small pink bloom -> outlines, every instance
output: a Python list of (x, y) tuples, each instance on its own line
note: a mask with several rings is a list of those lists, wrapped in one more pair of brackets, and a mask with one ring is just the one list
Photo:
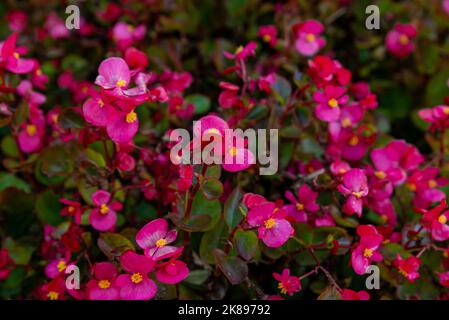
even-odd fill
[(363, 198), (368, 195), (368, 187), (367, 178), (364, 171), (361, 169), (350, 169), (343, 177), (343, 183), (338, 186), (338, 191), (345, 195), (347, 199), (343, 209), (345, 213), (351, 215), (355, 213), (360, 217), (362, 213), (363, 202)]
[(124, 57), (127, 64), (133, 69), (145, 69), (148, 65), (148, 59), (147, 55), (143, 52), (133, 47), (129, 47), (125, 52)]
[(60, 214), (62, 215), (60, 216), (70, 216), (74, 217), (74, 220), (77, 225), (81, 224), (81, 217), (83, 213), (82, 206), (81, 208), (81, 203), (63, 198), (59, 199), (59, 201), (65, 205), (61, 210)]
[[(439, 278), (439, 282), (442, 286), (447, 287), (449, 287), (449, 272), (439, 273), (441, 272), (436, 272)], [(449, 7), (449, 4), (448, 5)], [(448, 11), (449, 13), (449, 10)]]
[(13, 73), (20, 74), (25, 74), (31, 72), (34, 66), (34, 63), (32, 59), (24, 59), (19, 56), (27, 49), (20, 47), (16, 47), (17, 34), (13, 32), (4, 42), (0, 43), (0, 66)]
[(10, 272), (13, 270), (14, 266), (14, 261), (10, 258), (9, 253), (7, 249), (0, 249), (0, 281), (5, 279), (8, 278)]
[(318, 192), (313, 192), (311, 188), (307, 184), (303, 184), (297, 191), (297, 198), (289, 191), (285, 192), (285, 197), (293, 204), (284, 205), (283, 208), (287, 213), (289, 218), (296, 222), (307, 222), (308, 214), (317, 212), (319, 209), (319, 205), (315, 202), (318, 195)]
[(432, 131), (439, 130), (443, 130), (449, 127), (449, 106), (443, 105), (439, 105), (432, 108), (425, 109), (419, 110), (418, 114), (422, 119), (430, 124), (429, 130)]
[(417, 36), (417, 32), (415, 28), (412, 24), (403, 24), (397, 23), (393, 28), (387, 35), (386, 40), (386, 47), (389, 52), (396, 57), (403, 58), (409, 54), (414, 51), (415, 47), (413, 43), (413, 39)]
[(343, 300), (369, 300), (370, 297), (368, 292), (367, 292), (363, 290), (358, 292), (348, 289), (343, 289), (341, 293), (342, 299)]
[(54, 40), (62, 39), (66, 38), (70, 36), (70, 31), (66, 27), (64, 20), (61, 19), (55, 12), (51, 12), (47, 17), (45, 24), (45, 28), (51, 38), (56, 39)]
[(346, 162), (341, 160), (337, 160), (331, 164), (330, 169), (333, 175), (336, 176), (341, 176), (343, 175), (351, 169), (350, 165)]
[(174, 97), (169, 98), (168, 103), (169, 114), (173, 114), (182, 119), (188, 119), (192, 117), (194, 112), (194, 108), (193, 104), (189, 103), (184, 103), (184, 99), (182, 97), (178, 96), (174, 96)]
[(126, 171), (132, 171), (135, 167), (135, 160), (132, 156), (127, 153), (123, 152), (118, 152), (116, 158), (117, 168), (118, 166), (119, 170)]
[(118, 274), (117, 268), (113, 263), (109, 262), (102, 262), (93, 264), (92, 270), (94, 279), (91, 279), (87, 284), (87, 296), (89, 300), (118, 300), (120, 296), (120, 288), (115, 285), (116, 278)]
[(324, 27), (319, 21), (313, 20), (308, 20), (304, 22), (296, 24), (293, 28), (296, 38), (295, 46), (298, 52), (305, 56), (312, 56), (316, 54), (319, 50), (325, 46), (326, 40), (320, 35), (324, 31)]
[(168, 245), (175, 241), (177, 236), (177, 232), (175, 229), (168, 231), (168, 222), (164, 219), (159, 218), (148, 223), (140, 229), (136, 236), (136, 243), (145, 251), (145, 255), (152, 258), (155, 261), (164, 259), (179, 255), (179, 254), (183, 249)]
[(365, 274), (366, 270), (370, 266), (372, 261), (378, 262), (383, 259), (382, 255), (378, 251), (379, 247), (383, 239), (383, 235), (379, 234), (374, 226), (370, 225), (360, 225), (357, 229), (357, 233), (360, 237), (360, 242), (352, 252), (351, 255), (351, 263), (354, 270), (357, 274), (361, 275)]
[(108, 90), (115, 89), (120, 91), (127, 88), (130, 83), (130, 71), (128, 66), (126, 62), (121, 58), (115, 57), (111, 57), (102, 61), (98, 69), (99, 74), (96, 79), (95, 83), (103, 88)]
[(146, 33), (146, 29), (145, 25), (140, 25), (135, 27), (124, 22), (118, 22), (113, 28), (112, 32), (112, 36), (117, 45), (120, 50), (125, 50), (129, 47), (134, 43), (139, 41), (143, 39)]
[(315, 109), (315, 114), (317, 118), (321, 120), (327, 122), (336, 121), (340, 118), (341, 108), (348, 100), (349, 96), (345, 95), (346, 88), (342, 87), (331, 86), (327, 86), (324, 88), (324, 92), (318, 91), (314, 92), (313, 97), (317, 105)]
[(180, 282), (185, 279), (189, 275), (189, 271), (185, 263), (179, 260), (174, 260), (172, 259), (168, 261), (161, 264), (157, 266), (156, 275), (157, 280), (163, 283), (171, 284), (175, 284)]
[(244, 60), (249, 57), (255, 55), (255, 50), (257, 46), (256, 42), (252, 42), (254, 41), (248, 43), (248, 44), (244, 46), (240, 46), (236, 49), (235, 53), (224, 52), (224, 56), (229, 59), (242, 60)]
[(26, 26), (27, 22), (27, 15), (24, 11), (20, 10), (12, 10), (7, 13), (6, 18), (7, 19), (9, 28), (14, 32), (19, 32), (23, 31)]
[(180, 177), (177, 183), (177, 186), (180, 191), (183, 192), (188, 190), (192, 184), (194, 173), (193, 166), (191, 165), (182, 165), (180, 166), (179, 167), (179, 173)]
[(70, 261), (66, 258), (59, 258), (61, 259), (56, 259), (49, 262), (45, 268), (45, 274), (48, 278), (53, 279), (61, 275), (65, 274), (65, 271), (68, 266), (75, 264), (72, 262), (68, 262)]
[(117, 219), (117, 215), (116, 211), (122, 210), (122, 203), (114, 201), (111, 202), (111, 196), (109, 192), (102, 190), (97, 190), (92, 196), (92, 200), (95, 206), (92, 210), (89, 217), (89, 221), (93, 228), (100, 231), (105, 231), (110, 229), (114, 227)]
[(258, 36), (261, 37), (263, 41), (267, 43), (271, 46), (275, 46), (277, 41), (277, 30), (275, 26), (273, 25), (266, 25), (264, 26), (260, 26), (258, 32)]
[(430, 210), (423, 210), (423, 217), (421, 221), (424, 227), (431, 232), (432, 238), (437, 241), (445, 241), (449, 239), (449, 226), (447, 223), (449, 219), (449, 210), (444, 211), (448, 207), (445, 199), (440, 202), (440, 204), (434, 208)]
[(278, 287), (278, 288), (282, 294), (287, 294), (291, 296), (295, 293), (300, 291), (301, 289), (301, 285), (299, 277), (294, 276), (290, 276), (290, 270), (287, 268), (285, 268), (282, 273), (283, 274), (273, 273), (273, 277), (279, 282)]
[(420, 259), (414, 256), (411, 256), (405, 259), (401, 259), (403, 258), (398, 254), (396, 259), (393, 261), (393, 265), (397, 268), (400, 273), (411, 282), (415, 280), (420, 277), (420, 275), (418, 271), (420, 267), (421, 263)]

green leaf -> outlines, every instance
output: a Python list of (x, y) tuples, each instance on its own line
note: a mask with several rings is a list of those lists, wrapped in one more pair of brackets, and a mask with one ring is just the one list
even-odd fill
[(279, 134), (280, 134), (281, 137), (292, 139), (298, 139), (300, 136), (301, 131), (298, 127), (291, 125), (292, 126), (288, 126), (281, 129)]
[(223, 191), (223, 185), (218, 179), (211, 177), (207, 177), (202, 181), (201, 186), (201, 190), (204, 196), (207, 200), (215, 200), (219, 198), (222, 195)]
[(60, 212), (63, 206), (59, 201), (60, 197), (55, 194), (49, 189), (38, 195), (35, 206), (38, 218), (44, 223), (49, 224), (53, 226), (56, 226), (64, 221), (63, 217), (61, 217)]
[(18, 127), (25, 122), (28, 117), (29, 112), (29, 108), (27, 104), (25, 103), (21, 103), (14, 113), (13, 116), (13, 124), (17, 127)]
[(221, 214), (221, 203), (217, 200), (207, 200), (204, 196), (202, 192), (198, 192), (196, 195), (192, 204), (192, 215), (206, 215), (210, 216), (210, 225), (202, 231), (206, 231), (212, 229), (216, 224), (220, 218)]
[(258, 242), (258, 238), (255, 232), (251, 231), (237, 230), (234, 237), (234, 245), (237, 252), (244, 260), (249, 261), (255, 257), (259, 250)]
[(107, 232), (105, 233), (101, 233), (97, 243), (101, 251), (110, 259), (121, 256), (125, 252), (129, 250), (136, 250), (132, 242), (124, 236), (120, 234)]
[(61, 113), (59, 117), (58, 121), (62, 128), (66, 129), (77, 128), (82, 128), (84, 125), (84, 120), (83, 116), (79, 113), (70, 108), (65, 108)]
[(211, 230), (203, 234), (201, 239), (199, 252), (201, 259), (205, 262), (211, 264), (215, 263), (214, 255), (213, 257), (212, 250), (215, 248), (221, 248), (224, 246), (226, 237), (228, 233), (228, 229), (225, 223), (221, 219), (215, 227)]
[(218, 249), (214, 249), (213, 252), (215, 259), (216, 263), (224, 275), (232, 285), (236, 285), (241, 283), (247, 278), (248, 272), (248, 267), (246, 263), (241, 259), (237, 257), (233, 256), (227, 256), (222, 250)]
[(88, 159), (98, 167), (106, 167), (106, 162), (102, 154), (89, 148), (85, 150)]
[(174, 218), (172, 219), (177, 226), (179, 228), (186, 231), (191, 232), (196, 232), (205, 231), (209, 229), (211, 222), (211, 218), (209, 215), (203, 214), (195, 214), (197, 215), (193, 215), (187, 219), (180, 221), (176, 221)]
[(209, 111), (211, 102), (209, 97), (199, 94), (193, 94), (189, 95), (185, 98), (186, 102), (191, 103), (194, 105), (195, 109), (194, 108), (194, 112), (197, 116), (199, 114), (203, 114)]
[(6, 189), (11, 187), (16, 189), (21, 190), (27, 193), (31, 192), (31, 188), (28, 183), (12, 174), (4, 172), (0, 172), (0, 192)]
[(6, 238), (3, 242), (3, 247), (7, 249), (10, 257), (14, 260), (15, 264), (20, 265), (27, 265), (29, 262), (35, 249), (35, 248), (29, 245), (22, 244), (16, 241), (15, 241), (11, 238)]
[(240, 203), (243, 196), (240, 187), (236, 187), (231, 193), (225, 203), (224, 208), (224, 218), (230, 229), (232, 229), (238, 225), (242, 221), (243, 216), (239, 208)]
[(341, 295), (338, 291), (334, 286), (329, 286), (321, 293), (317, 299), (318, 300), (341, 300)]
[(278, 75), (275, 82), (272, 86), (272, 88), (274, 91), (277, 99), (281, 104), (286, 103), (290, 97), (292, 92), (291, 86), (288, 80), (283, 77)]
[(194, 285), (201, 285), (210, 277), (211, 273), (211, 271), (207, 270), (193, 270), (195, 271), (191, 271), (188, 276), (184, 281), (185, 282)]
[(15, 158), (19, 157), (19, 152), (16, 141), (15, 140), (11, 135), (6, 135), (2, 140), (1, 144), (1, 148), (4, 154), (4, 155)]
[(73, 164), (70, 156), (66, 146), (61, 145), (61, 146), (50, 147), (43, 151), (41, 159), (42, 159), (42, 166), (41, 168), (43, 173), (50, 177), (59, 176), (66, 176), (70, 174), (73, 169)]

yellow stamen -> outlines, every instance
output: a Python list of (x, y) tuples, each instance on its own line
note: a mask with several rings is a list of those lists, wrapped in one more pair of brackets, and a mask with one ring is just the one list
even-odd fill
[(116, 82), (116, 86), (120, 88), (126, 86), (126, 81), (122, 79), (121, 79)]
[(403, 275), (405, 277), (409, 276), (408, 275), (408, 274), (405, 270), (401, 269), (399, 269), (399, 273)]
[(50, 300), (57, 300), (59, 296), (59, 293), (58, 293), (54, 291), (49, 291), (51, 292), (48, 292), (47, 296), (49, 299)]
[(206, 129), (205, 134), (216, 134), (221, 135), (219, 130), (215, 128), (211, 128), (207, 130)]
[(69, 206), (68, 208), (68, 212), (71, 213), (72, 213), (76, 210), (75, 209), (73, 206)]
[(409, 43), (409, 39), (406, 35), (402, 34), (399, 39), (399, 41), (401, 45), (405, 45)]
[(297, 203), (296, 205), (296, 209), (299, 211), (303, 210), (304, 209), (304, 205), (301, 203)]
[(372, 257), (373, 253), (373, 249), (371, 249), (365, 248), (363, 254), (363, 256), (368, 258)]
[(42, 75), (42, 71), (40, 68), (36, 70), (36, 75), (38, 75), (38, 76)]
[(133, 275), (132, 273), (131, 279), (133, 283), (138, 284), (143, 281), (143, 276), (139, 273), (134, 273)]
[(162, 247), (166, 245), (167, 243), (166, 239), (162, 239), (164, 238), (160, 239), (156, 242), (156, 246), (158, 247)]
[(269, 219), (264, 222), (265, 228), (269, 229), (273, 228), (276, 224), (275, 220), (272, 218)]
[(288, 291), (286, 290), (282, 283), (279, 283), (278, 285), (278, 289), (280, 289), (280, 292), (283, 294), (287, 294)]
[(98, 286), (102, 289), (106, 289), (110, 287), (111, 284), (110, 281), (106, 280), (102, 280), (98, 282)]
[(236, 49), (235, 54), (238, 54), (242, 52), (244, 48), (242, 47), (244, 46), (240, 46)]
[(52, 119), (55, 124), (58, 123), (59, 118), (59, 114), (54, 114), (52, 117)]
[(338, 102), (335, 98), (331, 98), (330, 100), (329, 98), (328, 105), (332, 108), (334, 108), (338, 106)]
[(102, 204), (100, 208), (100, 213), (104, 215), (104, 214), (108, 213), (110, 209), (108, 207), (106, 204)]
[(272, 41), (271, 40), (271, 36), (267, 34), (263, 36), (263, 41), (268, 42)]
[(384, 179), (386, 176), (385, 172), (381, 171), (376, 171), (375, 174), (376, 177), (380, 179)]
[(237, 155), (238, 151), (239, 150), (235, 147), (231, 147), (229, 151), (229, 152), (231, 155), (231, 156), (235, 157)]
[(63, 260), (62, 260), (57, 264), (57, 268), (59, 272), (61, 272), (65, 270), (67, 266), (65, 261)]
[(438, 223), (439, 222), (442, 224), (446, 224), (447, 220), (447, 219), (445, 215), (440, 215), (438, 219)]
[(26, 126), (26, 131), (29, 136), (33, 136), (35, 135), (37, 131), (37, 127), (35, 125), (31, 124), (30, 124)]
[(408, 189), (410, 189), (412, 191), (416, 191), (416, 185), (413, 183), (407, 183), (406, 185)]
[(14, 58), (19, 59), (20, 58), (20, 54), (18, 52), (14, 52), (13, 54)]
[(307, 42), (314, 42), (316, 40), (316, 36), (313, 34), (310, 33), (306, 35), (306, 38)]
[(137, 119), (137, 114), (133, 111), (132, 111), (126, 115), (126, 122), (128, 123), (132, 123), (136, 121)]
[(98, 104), (100, 108), (103, 108), (104, 106), (104, 101), (100, 99), (99, 101), (98, 99)]
[(443, 113), (446, 115), (449, 115), (449, 107), (444, 107), (443, 109)]
[(356, 146), (359, 142), (359, 138), (357, 136), (353, 136), (349, 141), (349, 144), (352, 146)]
[(352, 194), (358, 198), (361, 198), (363, 196), (363, 192), (361, 191), (357, 192), (352, 192)]
[(352, 122), (350, 118), (344, 118), (342, 121), (342, 125), (345, 129), (346, 128), (352, 125)]
[(429, 188), (435, 188), (439, 185), (438, 184), (435, 180), (431, 179), (433, 180), (429, 180), (428, 184)]

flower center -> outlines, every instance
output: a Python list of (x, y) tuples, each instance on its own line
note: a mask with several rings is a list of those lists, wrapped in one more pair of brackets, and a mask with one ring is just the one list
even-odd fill
[(416, 191), (416, 185), (413, 183), (407, 183), (407, 187), (412, 191)]
[(14, 52), (13, 54), (14, 58), (19, 59), (20, 58), (20, 54), (18, 52)]
[(106, 204), (102, 204), (100, 208), (100, 213), (104, 215), (104, 214), (108, 213), (110, 209), (108, 207)]
[(373, 253), (373, 249), (365, 248), (363, 254), (363, 256), (368, 258), (372, 257)]
[(42, 75), (42, 71), (40, 68), (36, 70), (36, 75), (41, 76)]
[(271, 36), (267, 34), (263, 36), (263, 40), (266, 42), (270, 42), (271, 40)]
[(345, 129), (346, 128), (352, 125), (352, 122), (350, 118), (344, 118), (342, 121), (342, 125)]
[(334, 108), (338, 106), (338, 101), (334, 98), (332, 98), (328, 100), (328, 105), (332, 108)]
[(352, 192), (352, 194), (358, 198), (361, 198), (363, 195), (363, 191), (359, 191), (357, 192)]
[(384, 179), (386, 176), (385, 172), (381, 171), (376, 171), (375, 174), (376, 177), (380, 179)]
[(230, 154), (234, 157), (237, 155), (238, 151), (236, 147), (231, 147), (229, 151)]
[(64, 260), (60, 260), (58, 264), (57, 263), (57, 268), (59, 272), (61, 272), (65, 270), (67, 266), (65, 261)]
[(102, 280), (98, 282), (98, 286), (102, 289), (106, 289), (110, 287), (111, 284), (110, 281), (106, 280)]
[(406, 270), (400, 269), (399, 268), (399, 273), (403, 275), (405, 277), (409, 276), (408, 275), (408, 272), (404, 271)]
[(104, 106), (104, 102), (101, 98), (99, 101), (98, 99), (98, 104), (100, 108), (103, 108)]
[(438, 219), (438, 223), (439, 222), (442, 224), (446, 224), (447, 220), (447, 219), (445, 215), (440, 215)]
[(141, 274), (139, 273), (134, 273), (133, 275), (132, 273), (131, 279), (133, 283), (138, 284), (141, 282), (142, 282), (143, 278)]
[(432, 189), (437, 187), (438, 185), (436, 181), (432, 179), (430, 180), (429, 180), (428, 184), (429, 188), (433, 188)]
[(26, 131), (29, 136), (33, 136), (35, 135), (37, 131), (37, 127), (35, 125), (31, 124), (29, 124), (28, 126), (27, 124)]
[(126, 86), (126, 81), (122, 79), (121, 79), (116, 82), (116, 86), (120, 88)]
[(449, 107), (444, 107), (443, 109), (443, 113), (446, 115), (449, 115)]
[(236, 49), (235, 54), (238, 54), (242, 52), (244, 48), (242, 47), (244, 46), (240, 46)]
[(357, 136), (353, 136), (349, 141), (349, 144), (352, 146), (356, 146), (359, 142), (359, 138)]
[(302, 211), (304, 209), (304, 205), (301, 203), (297, 203), (296, 206), (296, 208), (298, 211)]
[(133, 111), (132, 111), (126, 115), (126, 122), (128, 123), (132, 123), (136, 121), (137, 119), (137, 114)]
[(309, 42), (314, 42), (316, 40), (316, 36), (314, 34), (310, 33), (306, 35), (306, 40)]
[(401, 45), (405, 45), (409, 43), (409, 39), (406, 35), (402, 34), (399, 39), (399, 41)]
[(54, 291), (50, 291), (49, 293), (48, 291), (47, 297), (51, 300), (57, 300), (59, 296), (59, 293), (58, 293)]
[(282, 294), (286, 294), (288, 292), (282, 283), (280, 282), (278, 285), (278, 289), (280, 289), (280, 291)]
[(156, 242), (156, 246), (158, 247), (162, 247), (166, 245), (167, 243), (166, 239), (160, 238), (162, 239), (160, 239)]
[(75, 209), (73, 206), (69, 206), (68, 208), (68, 212), (71, 213), (72, 213), (76, 210)]
[(220, 135), (220, 131), (218, 129), (214, 128), (209, 128), (211, 129), (207, 129), (205, 132), (205, 134), (215, 134)]
[(270, 229), (274, 227), (276, 224), (275, 220), (272, 218), (269, 219), (265, 221), (264, 220), (264, 224), (266, 229)]

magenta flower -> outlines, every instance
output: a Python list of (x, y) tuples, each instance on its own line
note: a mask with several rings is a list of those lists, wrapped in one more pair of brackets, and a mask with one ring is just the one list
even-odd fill
[(297, 197), (296, 199), (292, 192), (288, 191), (285, 193), (285, 197), (293, 204), (284, 205), (283, 208), (287, 213), (289, 218), (296, 222), (307, 222), (308, 218), (308, 214), (317, 212), (319, 209), (319, 205), (315, 202), (318, 195), (318, 192), (313, 192), (311, 188), (306, 184), (300, 186), (297, 192)]
[(136, 164), (135, 160), (132, 156), (125, 152), (118, 152), (116, 158), (116, 164), (119, 170), (126, 171), (131, 171), (135, 168), (135, 164)]
[(10, 29), (14, 32), (21, 32), (26, 27), (27, 21), (27, 15), (24, 11), (20, 10), (10, 10), (6, 15), (6, 20), (8, 21), (8, 25)]
[(227, 82), (220, 82), (219, 85), (222, 89), (224, 89), (220, 94), (218, 98), (218, 101), (221, 107), (225, 109), (229, 109), (238, 106), (241, 102), (241, 100), (238, 94), (239, 88), (238, 86)]
[(264, 26), (260, 26), (258, 32), (258, 36), (261, 37), (263, 41), (267, 43), (271, 46), (275, 46), (277, 41), (277, 30), (275, 26), (273, 25), (266, 25)]
[(69, 258), (62, 258), (60, 259), (56, 259), (49, 262), (46, 266), (44, 271), (46, 276), (51, 279), (53, 279), (59, 276), (60, 275), (65, 274), (65, 271), (68, 266), (74, 264), (73, 262), (69, 262)]
[(336, 176), (341, 176), (351, 169), (351, 166), (346, 162), (342, 160), (338, 159), (337, 160), (333, 162), (330, 166), (330, 169), (333, 175)]
[(55, 12), (51, 12), (47, 17), (46, 21), (44, 26), (50, 37), (56, 40), (66, 38), (70, 36), (70, 32), (68, 28), (66, 26), (64, 20), (61, 19)]
[(242, 60), (244, 60), (249, 57), (255, 55), (255, 50), (257, 46), (256, 42), (252, 42), (254, 41), (248, 43), (248, 44), (244, 46), (240, 46), (236, 49), (235, 53), (224, 52), (224, 56), (229, 59)]
[(402, 184), (406, 179), (406, 173), (399, 167), (399, 157), (397, 153), (393, 149), (384, 147), (386, 148), (382, 148), (374, 149), (371, 153), (371, 159), (374, 165), (375, 169), (373, 173), (379, 180), (387, 179), (392, 182), (395, 186)]
[(168, 109), (170, 114), (173, 114), (182, 119), (188, 119), (192, 117), (194, 112), (194, 108), (193, 104), (189, 103), (184, 103), (184, 99), (179, 96), (175, 96), (168, 99)]
[(43, 129), (35, 124), (31, 123), (26, 123), (22, 125), (17, 138), (19, 147), (22, 152), (28, 153), (32, 153), (37, 151), (42, 148), (43, 144)]
[(153, 280), (149, 279), (147, 274), (153, 270), (154, 266), (154, 261), (149, 257), (137, 254), (133, 251), (128, 250), (120, 258), (120, 262), (124, 270), (128, 272), (128, 274), (122, 274), (118, 276), (115, 283), (120, 289), (120, 298), (124, 300), (149, 300), (153, 298), (157, 291), (157, 287)]
[(317, 118), (323, 121), (328, 122), (337, 121), (340, 117), (341, 112), (340, 107), (344, 105), (348, 100), (349, 96), (345, 95), (347, 88), (334, 86), (329, 85), (324, 88), (324, 92), (316, 91), (314, 92), (313, 97), (317, 105), (315, 109), (315, 114)]
[(348, 289), (343, 289), (341, 292), (342, 300), (368, 300), (371, 298), (370, 297), (369, 293), (363, 290), (358, 292)]
[(449, 106), (443, 105), (439, 105), (432, 108), (422, 109), (417, 113), (422, 119), (430, 124), (429, 130), (432, 131), (439, 130), (443, 130), (449, 127)]
[(410, 54), (410, 53), (414, 51), (415, 47), (413, 43), (413, 39), (417, 36), (417, 32), (415, 27), (411, 24), (403, 24), (397, 23), (389, 33), (388, 33), (385, 41), (387, 50), (394, 56), (398, 58), (403, 58)]
[(33, 60), (20, 58), (21, 54), (26, 53), (26, 49), (22, 47), (16, 47), (17, 34), (13, 32), (4, 42), (0, 43), (0, 67), (4, 68), (9, 71), (16, 74), (25, 74), (31, 72), (34, 66)]
[(442, 3), (441, 4), (443, 9), (448, 16), (449, 14), (449, 0), (442, 0)]
[(245, 143), (244, 138), (236, 135), (234, 141), (230, 142), (226, 140), (224, 144), (224, 159), (222, 165), (223, 169), (229, 172), (236, 172), (245, 170), (255, 163), (255, 158), (253, 154), (250, 150), (245, 147)]
[(112, 117), (115, 112), (114, 108), (112, 105), (105, 103), (100, 94), (97, 91), (93, 90), (91, 92), (91, 98), (85, 101), (82, 108), (84, 117), (86, 121), (95, 126), (101, 127), (105, 127), (109, 124)]
[(290, 276), (290, 270), (287, 268), (285, 268), (282, 273), (283, 274), (273, 273), (273, 277), (279, 282), (278, 287), (278, 288), (282, 294), (287, 294), (291, 296), (295, 293), (300, 291), (301, 289), (301, 285), (299, 277), (294, 276)]
[(413, 199), (413, 203), (416, 207), (423, 208), (428, 208), (431, 204), (435, 202), (442, 201), (446, 197), (444, 192), (436, 188), (442, 187), (448, 184), (448, 179), (443, 177), (439, 177), (439, 168), (435, 167), (428, 167), (424, 169), (418, 169), (412, 172), (412, 174), (408, 177), (406, 185), (411, 191), (415, 192), (415, 198)]
[(129, 47), (125, 52), (124, 57), (126, 62), (129, 66), (130, 68), (139, 70), (144, 69), (148, 66), (148, 59), (147, 55), (143, 52), (133, 47)]
[(131, 46), (135, 42), (142, 40), (144, 38), (146, 31), (145, 25), (140, 25), (135, 27), (124, 22), (118, 22), (113, 28), (112, 32), (112, 36), (117, 45), (120, 50), (124, 50)]
[(9, 255), (9, 253), (7, 249), (0, 249), (0, 280), (5, 280), (13, 269), (14, 267), (14, 262)]
[(189, 275), (189, 271), (185, 263), (179, 260), (171, 259), (170, 260), (159, 265), (158, 265), (155, 273), (158, 281), (164, 283), (171, 284), (175, 284), (180, 282), (185, 279)]
[(352, 169), (343, 175), (342, 184), (338, 185), (338, 191), (345, 195), (347, 199), (343, 209), (344, 212), (350, 215), (356, 213), (360, 217), (362, 213), (363, 202), (363, 198), (367, 196), (369, 191), (368, 187), (367, 178), (363, 169)]
[(437, 241), (445, 241), (449, 239), (449, 226), (447, 224), (449, 217), (449, 210), (444, 211), (447, 207), (446, 200), (442, 200), (439, 205), (434, 208), (430, 210), (419, 210), (423, 212), (423, 217), (421, 221), (423, 225), (427, 230), (431, 232), (432, 238)]
[(223, 137), (225, 136), (225, 130), (229, 129), (227, 122), (219, 117), (214, 115), (207, 115), (198, 120), (194, 125), (193, 130), (193, 134), (197, 137), (201, 137), (206, 134), (211, 135), (219, 135)]
[(115, 285), (116, 279), (118, 272), (116, 267), (113, 263), (109, 262), (101, 262), (99, 263), (95, 263), (92, 268), (93, 278), (87, 284), (87, 288), (86, 295), (89, 300), (118, 300), (120, 297), (120, 288)]
[(119, 96), (123, 90), (127, 88), (130, 83), (130, 71), (128, 66), (126, 62), (121, 58), (115, 57), (111, 57), (102, 61), (98, 69), (99, 74), (94, 83), (107, 90), (114, 90)]
[(116, 211), (120, 211), (122, 208), (122, 203), (114, 201), (111, 202), (111, 196), (109, 192), (102, 190), (97, 190), (92, 196), (92, 200), (95, 206), (92, 210), (89, 217), (90, 224), (97, 230), (101, 231), (105, 231), (110, 229), (114, 227), (117, 219), (117, 215)]
[[(436, 272), (439, 278), (439, 282), (442, 286), (447, 287), (449, 287), (449, 272), (439, 273), (441, 272)], [(449, 3), (448, 6), (449, 8)], [(449, 13), (449, 10), (448, 11)]]
[(402, 275), (411, 282), (413, 282), (420, 277), (420, 275), (418, 271), (420, 267), (421, 263), (420, 259), (414, 256), (411, 256), (405, 259), (404, 259), (398, 254), (397, 253), (397, 258), (393, 261), (393, 265), (397, 268), (400, 274)]
[(312, 56), (316, 54), (319, 50), (325, 46), (326, 42), (324, 38), (319, 35), (324, 31), (324, 27), (319, 21), (313, 20), (309, 20), (295, 25), (293, 28), (296, 37), (295, 46), (299, 53), (305, 56)]
[(378, 233), (375, 227), (371, 225), (360, 225), (357, 229), (357, 233), (360, 237), (360, 241), (351, 254), (351, 263), (354, 270), (357, 274), (361, 275), (365, 274), (367, 268), (371, 265), (371, 261), (379, 262), (383, 259), (382, 255), (378, 251), (380, 244), (382, 243), (383, 237), (382, 235)]
[(33, 90), (32, 84), (31, 81), (27, 80), (22, 80), (19, 84), (16, 89), (17, 94), (21, 96), (24, 100), (28, 101), (30, 105), (37, 107), (46, 102), (46, 97), (42, 94), (38, 92)]
[(81, 203), (63, 198), (62, 198), (58, 201), (65, 205), (61, 210), (60, 214), (62, 215), (60, 216), (70, 216), (74, 217), (74, 220), (76, 224), (80, 225), (81, 223), (81, 217), (83, 213), (82, 206), (81, 208)]
[(168, 231), (168, 222), (165, 220), (160, 218), (152, 221), (143, 226), (136, 235), (136, 242), (144, 251), (146, 256), (151, 257), (154, 261), (158, 261), (164, 259), (179, 255), (179, 253), (184, 249), (168, 245), (176, 240), (177, 232), (175, 229)]
[(412, 145), (407, 143), (403, 140), (394, 140), (384, 147), (386, 148), (389, 154), (396, 154), (397, 160), (401, 169), (407, 171), (413, 170), (417, 168), (424, 160), (424, 158), (416, 147)]
[(285, 218), (287, 214), (284, 210), (277, 208), (273, 202), (266, 202), (251, 208), (248, 213), (247, 218), (249, 225), (253, 227), (258, 227), (258, 237), (269, 247), (277, 248), (281, 246), (294, 234), (294, 230), (289, 222)]

